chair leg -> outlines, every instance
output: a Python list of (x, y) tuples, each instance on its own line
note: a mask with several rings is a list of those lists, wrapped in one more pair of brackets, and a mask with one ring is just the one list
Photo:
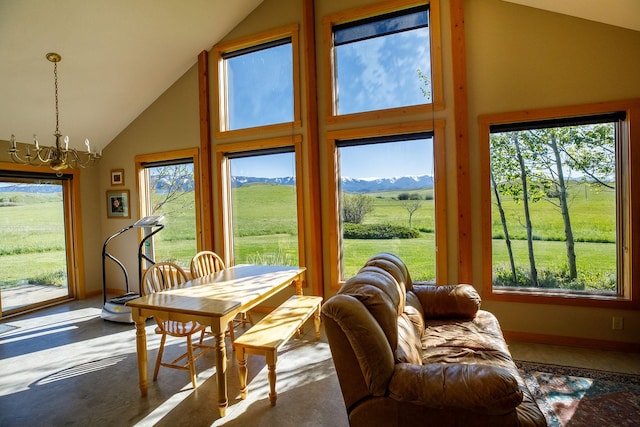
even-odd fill
[(195, 369), (195, 363), (193, 353), (192, 338), (190, 334), (187, 338), (187, 346), (188, 362), (191, 379), (194, 389), (197, 388), (197, 383)]
[[(231, 339), (232, 344), (235, 340), (235, 338), (234, 325), (233, 320), (232, 320), (228, 323), (229, 332)], [(234, 349), (235, 351), (235, 348)]]
[(155, 365), (154, 372), (153, 380), (156, 381), (157, 379), (158, 374), (160, 365), (162, 361), (162, 358), (166, 339), (167, 335), (166, 334), (162, 334), (160, 345)]
[(255, 325), (252, 317), (250, 311), (248, 311), (242, 314), (243, 320), (243, 325), (247, 323), (247, 319), (249, 324), (250, 323), (251, 326)]

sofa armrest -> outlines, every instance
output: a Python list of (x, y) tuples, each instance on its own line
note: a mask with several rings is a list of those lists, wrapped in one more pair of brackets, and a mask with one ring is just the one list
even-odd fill
[(414, 283), (413, 290), (420, 302), (423, 309), (425, 319), (434, 318), (473, 318), (480, 308), (481, 302), (481, 298), (473, 286), (466, 284), (440, 286), (430, 285), (417, 285)]
[(396, 400), (429, 407), (440, 408), (460, 408), (490, 414), (503, 414), (512, 411), (522, 402), (523, 394), (519, 387), (517, 379), (506, 369), (496, 366), (476, 364), (461, 364), (457, 363), (445, 364), (435, 363), (424, 365), (417, 365), (405, 363), (397, 363), (389, 387), (390, 397)]

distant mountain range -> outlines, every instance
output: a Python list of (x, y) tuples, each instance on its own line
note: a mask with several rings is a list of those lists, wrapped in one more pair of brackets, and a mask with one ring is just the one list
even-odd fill
[[(388, 178), (378, 178), (358, 179), (346, 177), (342, 179), (342, 190), (351, 193), (366, 193), (382, 191), (392, 191), (424, 189), (433, 187), (433, 177), (426, 175), (421, 176), (411, 176)], [(232, 178), (232, 187), (240, 187), (244, 185), (258, 183), (278, 185), (295, 185), (295, 177), (265, 178), (237, 176)], [(15, 192), (46, 193), (61, 192), (61, 186), (55, 185), (39, 185), (19, 184), (21, 185), (0, 186), (0, 192)], [(188, 191), (193, 189), (192, 181), (184, 179), (181, 185), (183, 191)], [(158, 181), (157, 185), (160, 192), (166, 191), (166, 184)]]
[(44, 184), (40, 185), (36, 184), (18, 184), (12, 185), (0, 186), (0, 193), (5, 192), (12, 192), (35, 193), (58, 193), (62, 191), (62, 185)]
[[(426, 175), (421, 176), (411, 176), (388, 178), (377, 178), (359, 179), (346, 177), (342, 179), (342, 190), (351, 193), (366, 193), (382, 191), (405, 190), (413, 190), (433, 187), (433, 177)], [(295, 178), (291, 177), (267, 178), (237, 176), (232, 178), (232, 187), (239, 187), (249, 184), (258, 183), (280, 185), (295, 185)]]

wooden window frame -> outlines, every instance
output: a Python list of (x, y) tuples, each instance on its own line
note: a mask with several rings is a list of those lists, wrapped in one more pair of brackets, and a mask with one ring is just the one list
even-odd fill
[[(216, 139), (252, 136), (262, 135), (267, 132), (278, 132), (301, 128), (300, 83), (299, 25), (294, 24), (236, 40), (221, 43), (214, 46), (212, 50), (214, 63), (213, 72), (213, 81), (217, 82), (216, 89), (217, 102), (214, 102), (214, 108), (218, 108), (215, 124), (215, 135)], [(225, 61), (222, 55), (229, 53), (279, 40), (291, 37), (293, 76), (293, 95), (294, 115), (293, 122), (287, 122), (241, 129), (231, 130), (226, 129), (228, 118), (226, 92)]]
[[(65, 233), (68, 296), (66, 296), (33, 304), (3, 313), (0, 309), (0, 318), (16, 314), (54, 303), (76, 298), (81, 299), (86, 298), (84, 259), (81, 207), (80, 176), (80, 171), (76, 169), (69, 169), (64, 171), (64, 175), (72, 175), (71, 179), (63, 180), (62, 184)], [(26, 173), (45, 173), (55, 176), (55, 172), (48, 167), (40, 166), (20, 165), (12, 163), (6, 163), (0, 162), (0, 169), (8, 171), (14, 171)]]
[[(148, 171), (144, 164), (158, 162), (186, 159), (192, 159), (194, 171), (194, 186), (195, 208), (196, 234), (196, 240), (197, 250), (199, 251), (206, 247), (206, 240), (207, 236), (203, 233), (202, 221), (203, 215), (203, 197), (200, 180), (200, 171), (199, 150), (195, 148), (147, 154), (135, 155), (136, 181), (136, 186), (138, 190), (138, 219), (147, 214), (143, 213), (143, 207), (148, 203), (150, 196), (144, 183), (148, 181)], [(143, 239), (143, 230), (139, 229), (139, 239)]]
[(447, 240), (446, 205), (445, 143), (445, 120), (437, 119), (432, 122), (426, 121), (407, 122), (401, 124), (333, 131), (327, 132), (327, 156), (329, 169), (332, 173), (333, 179), (329, 179), (329, 212), (331, 212), (328, 225), (330, 232), (325, 234), (329, 251), (329, 256), (331, 268), (329, 275), (332, 290), (338, 290), (345, 282), (341, 269), (342, 239), (340, 232), (340, 203), (338, 189), (339, 172), (338, 151), (338, 142), (344, 140), (352, 140), (386, 136), (399, 136), (427, 132), (433, 132), (434, 168), (434, 181), (436, 264), (436, 285), (442, 285), (448, 282), (447, 265)]
[[(443, 90), (441, 28), (440, 19), (440, 0), (421, 1), (395, 0), (352, 9), (324, 17), (322, 23), (324, 58), (324, 74), (328, 80), (325, 85), (326, 115), (328, 124), (345, 123), (350, 123), (419, 114), (431, 114), (435, 111), (440, 111), (445, 108)], [(337, 103), (335, 86), (335, 50), (333, 44), (333, 26), (415, 7), (429, 5), (429, 19), (432, 102), (418, 105), (339, 115), (337, 113)]]
[(621, 286), (622, 294), (615, 296), (556, 292), (552, 293), (517, 290), (494, 290), (492, 280), (491, 203), (482, 203), (482, 251), (478, 256), (482, 258), (483, 282), (483, 299), (497, 301), (597, 307), (623, 309), (640, 308), (640, 214), (640, 196), (633, 197), (634, 193), (638, 194), (637, 184), (640, 180), (640, 150), (636, 149), (640, 142), (640, 99), (571, 106), (483, 115), (479, 116), (479, 132), (481, 167), (481, 181), (487, 184), (482, 186), (481, 200), (491, 200), (490, 175), (490, 125), (585, 116), (622, 111), (626, 111), (626, 118), (619, 127), (619, 137), (625, 145), (626, 163), (622, 177), (624, 196), (628, 200), (622, 215), (625, 228), (624, 236), (626, 247), (623, 261), (624, 269)]
[(302, 150), (302, 135), (296, 135), (288, 136), (216, 145), (216, 171), (220, 184), (220, 189), (217, 193), (220, 212), (218, 216), (219, 228), (222, 232), (218, 242), (218, 247), (222, 248), (221, 255), (226, 264), (232, 266), (234, 257), (233, 248), (233, 232), (230, 206), (231, 190), (231, 183), (229, 177), (229, 160), (227, 155), (265, 150), (266, 155), (270, 149), (285, 148), (293, 148), (296, 164), (296, 197), (298, 240), (298, 261), (300, 266), (306, 266), (304, 223), (305, 225), (304, 200), (304, 188)]

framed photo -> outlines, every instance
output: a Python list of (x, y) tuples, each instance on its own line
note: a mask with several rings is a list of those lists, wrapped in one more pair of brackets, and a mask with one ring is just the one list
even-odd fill
[(106, 191), (107, 199), (107, 218), (129, 218), (131, 217), (129, 205), (129, 190), (122, 190), (118, 191)]
[(111, 172), (111, 185), (113, 186), (124, 185), (124, 169), (112, 169)]

